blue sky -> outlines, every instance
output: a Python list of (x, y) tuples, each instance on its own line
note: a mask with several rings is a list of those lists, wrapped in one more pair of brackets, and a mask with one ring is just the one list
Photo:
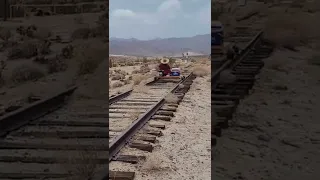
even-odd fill
[(209, 34), (211, 30), (210, 26), (211, 22), (211, 0), (109, 0), (110, 15), (109, 18), (109, 29), (110, 37), (125, 38), (135, 38), (143, 40), (158, 38), (181, 37), (189, 37), (201, 34)]

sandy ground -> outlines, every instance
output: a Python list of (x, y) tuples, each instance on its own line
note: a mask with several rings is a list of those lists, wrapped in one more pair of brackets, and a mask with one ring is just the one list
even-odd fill
[[(5, 81), (5, 85), (0, 88), (0, 112), (1, 109), (10, 105), (23, 105), (27, 103), (26, 100), (28, 96), (33, 95), (44, 97), (54, 94), (73, 85), (77, 84), (86, 86), (87, 79), (90, 79), (91, 75), (86, 75), (82, 77), (77, 76), (76, 72), (80, 63), (75, 58), (68, 61), (69, 66), (68, 71), (51, 74), (45, 73), (47, 76), (36, 81), (32, 81), (21, 83), (15, 83), (11, 81), (12, 72), (15, 68), (21, 65), (26, 65), (34, 67), (37, 67), (46, 71), (46, 66), (37, 64), (30, 59), (20, 59), (7, 61), (7, 66), (3, 73), (3, 77)], [(12, 32), (18, 25), (28, 25), (33, 24), (38, 27), (50, 29), (55, 35), (60, 35), (62, 39), (67, 40), (75, 29), (82, 28), (80, 27), (94, 26), (96, 20), (98, 19), (99, 13), (87, 13), (89, 14), (71, 15), (63, 15), (43, 17), (32, 17), (29, 19), (23, 19), (23, 18), (12, 20), (5, 22), (1, 22), (1, 27), (12, 29)], [(106, 46), (108, 45), (100, 41), (101, 39), (94, 38), (87, 40), (76, 40), (71, 43), (73, 45), (93, 44), (99, 46)], [(66, 46), (67, 44), (54, 43), (51, 48), (53, 53), (60, 52), (61, 48)], [(77, 24), (74, 17), (83, 17), (83, 24)], [(6, 52), (0, 52), (0, 57), (5, 59)], [(90, 88), (95, 89), (92, 84)], [(43, 23), (45, 22), (51, 22), (49, 23)], [(105, 67), (102, 64), (101, 67)], [(105, 89), (105, 90), (107, 94), (107, 89)], [(103, 77), (104, 75), (100, 73)]]
[[(209, 97), (211, 92), (210, 89), (210, 82), (208, 82), (208, 76), (204, 78), (197, 78), (191, 88), (178, 108), (174, 118), (169, 122), (163, 122), (166, 126), (166, 130), (163, 130), (164, 136), (158, 138), (159, 142), (152, 153), (147, 154), (147, 160), (133, 167), (133, 165), (125, 165), (122, 163), (111, 163), (110, 168), (115, 169), (138, 171), (136, 174), (136, 179), (146, 180), (167, 179), (182, 179), (203, 180), (210, 179), (211, 169), (211, 124), (211, 106)], [(146, 155), (145, 151), (142, 153), (133, 149), (128, 150), (124, 149), (125, 154)]]
[(223, 132), (223, 136), (218, 141), (218, 145), (213, 150), (213, 179), (222, 180), (244, 179), (249, 180), (264, 179), (271, 180), (275, 179), (288, 180), (308, 179), (313, 180), (320, 176), (319, 168), (320, 162), (320, 128), (318, 118), (318, 114), (320, 98), (318, 92), (320, 92), (319, 70), (319, 66), (309, 65), (308, 60), (316, 53), (312, 51), (304, 48), (299, 53), (295, 53), (287, 51), (276, 51), (273, 56), (265, 60), (266, 65), (260, 74), (260, 78), (257, 82), (253, 90), (254, 93), (241, 102), (234, 119), (231, 123), (232, 127)]
[[(162, 166), (170, 167), (173, 172), (160, 170), (155, 170), (142, 173), (142, 174), (136, 178), (144, 180), (159, 179), (182, 179), (203, 180), (210, 179), (211, 169), (211, 132), (211, 102), (209, 97), (211, 92), (210, 89), (211, 83), (205, 78), (197, 78), (189, 91), (180, 105), (172, 121), (168, 123), (167, 128), (163, 131), (164, 135), (163, 137), (159, 138), (159, 142), (160, 146), (156, 149), (155, 156), (162, 153), (165, 159), (157, 159), (159, 161), (168, 159)], [(148, 170), (149, 166), (152, 166), (152, 162), (147, 161), (145, 165), (145, 169)]]

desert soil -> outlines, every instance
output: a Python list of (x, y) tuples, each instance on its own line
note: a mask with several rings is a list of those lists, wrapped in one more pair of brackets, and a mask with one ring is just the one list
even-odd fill
[(266, 64), (260, 75), (251, 95), (244, 99), (239, 106), (234, 118), (231, 123), (232, 127), (223, 132), (223, 136), (218, 140), (218, 144), (213, 150), (213, 179), (225, 180), (238, 179), (283, 179), (287, 180), (310, 179), (317, 179), (319, 176), (320, 150), (320, 128), (317, 116), (320, 99), (318, 92), (320, 92), (319, 70), (320, 66), (310, 65), (309, 60), (317, 53), (307, 48), (301, 48), (299, 53), (295, 53), (288, 51), (278, 50), (269, 58), (264, 60)]

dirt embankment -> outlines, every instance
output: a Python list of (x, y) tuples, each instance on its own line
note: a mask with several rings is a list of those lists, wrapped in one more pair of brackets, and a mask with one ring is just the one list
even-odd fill
[[(264, 38), (275, 45), (275, 51), (272, 56), (264, 60), (265, 66), (260, 74), (251, 94), (241, 102), (233, 119), (230, 123), (231, 127), (224, 132), (223, 136), (219, 139), (218, 144), (214, 149), (213, 164), (213, 179), (229, 180), (234, 179), (282, 179), (286, 180), (305, 179), (315, 179), (319, 176), (320, 148), (320, 126), (317, 118), (320, 99), (318, 93), (320, 89), (319, 69), (320, 61), (319, 51), (320, 39), (319, 26), (316, 21), (320, 16), (318, 2), (295, 1), (289, 4), (269, 3), (260, 3), (259, 12), (242, 21), (230, 21), (229, 29), (242, 23), (255, 26), (254, 22), (260, 22), (266, 28)], [(232, 12), (223, 14), (221, 18), (235, 19)], [(250, 10), (244, 13), (250, 14)]]

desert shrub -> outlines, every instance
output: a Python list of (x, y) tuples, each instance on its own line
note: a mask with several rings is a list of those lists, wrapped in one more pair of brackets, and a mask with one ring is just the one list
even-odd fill
[(25, 65), (21, 65), (15, 68), (12, 73), (11, 78), (13, 82), (21, 83), (22, 82), (30, 81), (39, 79), (45, 76), (45, 72), (41, 69), (35, 66), (28, 65), (24, 64)]
[(132, 76), (132, 80), (134, 85), (137, 85), (140, 84), (145, 78), (146, 77), (140, 74), (135, 74), (137, 75)]
[(78, 49), (78, 53), (77, 51), (75, 58), (77, 62), (78, 60), (79, 65), (78, 72), (79, 75), (90, 74), (94, 72), (96, 72), (95, 71), (103, 60), (106, 60), (107, 55), (108, 57), (108, 51), (105, 49), (91, 48), (87, 48), (85, 49)]
[(66, 60), (67, 59), (65, 59), (60, 55), (55, 55), (57, 56), (52, 57), (47, 60), (47, 65), (48, 73), (54, 73), (63, 71), (67, 70), (68, 66)]
[(8, 41), (12, 36), (12, 34), (10, 30), (5, 28), (0, 28), (0, 39), (6, 42), (8, 42)]
[(89, 38), (91, 31), (91, 29), (89, 28), (78, 28), (80, 29), (76, 29), (75, 32), (74, 30), (71, 36), (72, 39), (85, 39)]
[(173, 93), (169, 93), (165, 98), (165, 102), (170, 103), (178, 103), (179, 102), (179, 98), (175, 95)]
[(124, 85), (124, 83), (119, 81), (116, 81), (111, 83), (111, 87), (114, 88), (120, 87)]
[(26, 41), (11, 48), (8, 52), (8, 53), (7, 57), (10, 59), (27, 58), (30, 58), (36, 55), (37, 55), (38, 51), (38, 43), (35, 41)]
[(202, 77), (209, 75), (210, 71), (208, 68), (209, 67), (199, 66), (200, 65), (196, 66), (193, 68), (193, 74), (197, 76)]

